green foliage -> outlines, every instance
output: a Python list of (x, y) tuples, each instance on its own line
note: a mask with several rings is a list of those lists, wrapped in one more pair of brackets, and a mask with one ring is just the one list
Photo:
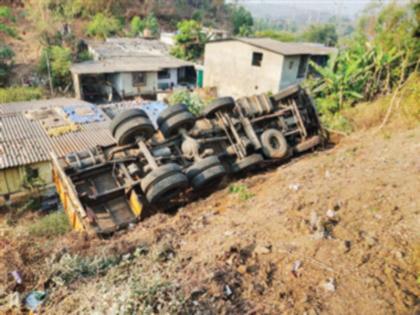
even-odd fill
[(184, 104), (188, 107), (189, 111), (196, 115), (198, 115), (206, 105), (204, 101), (200, 98), (198, 94), (193, 92), (192, 94), (191, 92), (184, 90), (180, 90), (173, 92), (169, 97), (168, 102), (170, 105), (183, 104)]
[(12, 37), (17, 37), (17, 34), (14, 28), (11, 24), (15, 24), (15, 18), (13, 15), (12, 10), (8, 7), (4, 6), (0, 6), (0, 35), (4, 35)]
[(48, 59), (53, 83), (58, 86), (65, 86), (71, 82), (71, 77), (70, 68), (72, 61), (72, 54), (70, 49), (65, 47), (57, 46), (51, 46), (43, 49), (40, 62), (39, 69), (41, 73), (48, 74)]
[(255, 34), (256, 37), (266, 37), (284, 42), (294, 42), (298, 40), (298, 39), (297, 35), (290, 32), (284, 31), (280, 31), (272, 29), (264, 29), (266, 30), (257, 31)]
[(37, 87), (11, 87), (7, 88), (0, 88), (0, 103), (16, 102), (21, 101), (27, 101), (32, 100), (39, 99), (43, 96), (43, 92), (41, 88)]
[(15, 55), (13, 51), (9, 46), (0, 44), (0, 86), (5, 86), (8, 82), (9, 75), (13, 64), (13, 59), (14, 55)]
[(302, 38), (306, 41), (310, 42), (314, 42), (323, 44), (327, 46), (335, 46), (337, 43), (338, 37), (335, 25), (331, 24), (316, 24), (311, 26), (302, 34)]
[(233, 29), (233, 33), (236, 35), (241, 35), (241, 30), (243, 32), (242, 33), (247, 32), (252, 29), (254, 22), (251, 13), (242, 6), (231, 5), (230, 10), (230, 16), (232, 24)]
[(238, 195), (239, 199), (242, 201), (246, 201), (254, 197), (254, 194), (248, 190), (248, 187), (244, 184), (231, 184), (229, 187), (229, 193), (235, 194)]
[(145, 22), (145, 28), (151, 31), (152, 35), (156, 36), (159, 32), (159, 24), (157, 18), (152, 14), (150, 14), (146, 17)]
[(340, 111), (360, 101), (369, 101), (380, 95), (389, 93), (395, 88), (400, 86), (419, 65), (420, 41), (414, 37), (416, 25), (411, 6), (400, 6), (393, 3), (379, 9), (374, 6), (375, 12), (366, 12), (359, 21), (358, 30), (347, 43), (346, 49), (340, 52), (337, 58), (331, 59), (327, 66), (323, 68), (313, 63), (310, 65), (321, 75), (320, 79), (309, 82), (312, 91), (317, 99), (317, 105), (321, 114), (327, 117), (325, 119), (342, 125), (346, 125), (337, 115)]
[(67, 217), (65, 213), (60, 211), (58, 211), (49, 214), (43, 217), (36, 222), (29, 226), (29, 233), (33, 236), (48, 236), (50, 237), (55, 236), (62, 235), (70, 231), (70, 226)]
[(91, 37), (94, 37), (100, 39), (105, 39), (110, 36), (115, 35), (120, 31), (122, 27), (119, 20), (116, 17), (108, 16), (102, 13), (97, 13), (87, 27), (86, 34)]
[(178, 33), (175, 37), (175, 45), (171, 52), (175, 57), (187, 60), (195, 60), (200, 58), (203, 56), (205, 43), (208, 41), (205, 35), (202, 31), (202, 27), (200, 23), (194, 20), (185, 20), (178, 23)]
[(81, 50), (77, 55), (76, 60), (77, 62), (81, 62), (88, 61), (93, 59), (93, 55), (87, 50)]
[(130, 32), (131, 36), (137, 36), (142, 34), (146, 26), (146, 21), (142, 20), (140, 17), (136, 16), (134, 16), (131, 21), (130, 24)]

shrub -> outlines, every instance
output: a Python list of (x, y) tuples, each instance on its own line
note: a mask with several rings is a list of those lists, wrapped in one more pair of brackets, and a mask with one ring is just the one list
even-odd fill
[(41, 88), (37, 87), (11, 87), (7, 88), (0, 88), (0, 103), (16, 102), (21, 101), (27, 101), (31, 100), (40, 99), (43, 95), (43, 91)]
[(61, 211), (57, 211), (49, 214), (43, 217), (29, 227), (29, 233), (34, 236), (55, 236), (62, 235), (66, 233), (70, 230), (70, 226), (67, 217), (65, 213)]
[(140, 17), (136, 16), (134, 17), (133, 17), (130, 23), (130, 35), (132, 36), (136, 36), (143, 33), (144, 30), (146, 26), (146, 21), (142, 20)]
[(107, 16), (102, 13), (97, 13), (94, 17), (92, 21), (88, 24), (86, 34), (91, 37), (95, 37), (101, 39), (105, 39), (110, 36), (117, 34), (121, 30), (121, 26), (120, 21), (116, 18)]
[(171, 54), (178, 58), (188, 60), (195, 60), (200, 58), (203, 56), (205, 44), (207, 40), (206, 36), (202, 30), (202, 25), (198, 22), (194, 20), (185, 20), (177, 24), (178, 32), (174, 39), (176, 43), (171, 52)]
[(198, 115), (206, 105), (204, 101), (197, 95), (199, 94), (188, 92), (190, 91), (182, 90), (181, 90), (173, 92), (169, 97), (168, 102), (171, 105), (181, 104), (180, 103), (184, 104), (188, 107), (189, 111), (196, 115)]
[(233, 184), (229, 186), (229, 193), (237, 194), (240, 200), (245, 201), (250, 199), (255, 196), (254, 195), (254, 194), (248, 190), (248, 187), (244, 184)]

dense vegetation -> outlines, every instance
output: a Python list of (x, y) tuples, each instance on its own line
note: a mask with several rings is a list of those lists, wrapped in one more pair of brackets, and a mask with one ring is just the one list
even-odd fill
[(361, 101), (371, 101), (379, 95), (388, 94), (400, 89), (411, 73), (418, 71), (420, 56), (420, 41), (417, 33), (419, 18), (418, 14), (419, 6), (408, 5), (404, 6), (393, 3), (384, 7), (378, 6), (370, 6), (359, 20), (356, 32), (349, 38), (343, 41), (340, 52), (336, 58), (330, 59), (328, 67), (322, 68), (314, 64), (311, 65), (321, 74), (321, 78), (308, 83), (316, 98), (318, 106), (325, 122), (340, 129), (348, 129), (348, 125), (344, 118), (340, 115), (340, 111)]

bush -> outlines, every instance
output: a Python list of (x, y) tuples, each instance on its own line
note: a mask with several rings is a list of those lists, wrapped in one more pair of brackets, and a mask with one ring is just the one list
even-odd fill
[(207, 40), (206, 36), (202, 30), (202, 25), (198, 22), (194, 20), (185, 20), (177, 24), (178, 32), (174, 39), (176, 43), (171, 52), (171, 54), (178, 58), (188, 60), (195, 60), (203, 57), (205, 44)]
[(204, 101), (197, 95), (199, 94), (188, 92), (190, 91), (182, 90), (181, 90), (173, 92), (169, 97), (168, 102), (171, 105), (181, 104), (181, 103), (186, 105), (188, 107), (189, 111), (196, 115), (198, 115), (206, 105)]
[(101, 39), (105, 39), (110, 36), (117, 34), (121, 30), (121, 26), (120, 22), (117, 18), (113, 17), (109, 17), (101, 13), (97, 13), (94, 17), (92, 21), (88, 24), (86, 34), (91, 37), (95, 37)]
[(244, 184), (233, 184), (229, 186), (229, 193), (232, 193), (238, 195), (238, 196), (241, 201), (245, 201), (250, 199), (254, 197), (254, 194), (248, 190), (248, 187)]
[(37, 87), (11, 87), (7, 88), (0, 88), (0, 103), (5, 103), (23, 101), (27, 101), (31, 100), (40, 99), (43, 95), (43, 91), (41, 88)]
[(61, 211), (57, 211), (49, 214), (43, 217), (29, 227), (29, 233), (34, 236), (55, 236), (62, 235), (66, 233), (70, 230), (70, 225), (68, 221), (67, 217), (65, 213)]
[(136, 36), (142, 34), (146, 26), (146, 21), (142, 20), (140, 17), (136, 16), (134, 17), (133, 17), (130, 23), (130, 35), (132, 36)]

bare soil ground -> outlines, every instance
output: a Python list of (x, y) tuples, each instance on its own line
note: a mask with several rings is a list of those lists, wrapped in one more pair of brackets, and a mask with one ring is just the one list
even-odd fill
[[(35, 289), (48, 290), (48, 296), (41, 313), (50, 314), (125, 314), (138, 313), (231, 314), (417, 314), (420, 310), (420, 127), (411, 130), (375, 134), (371, 131), (353, 134), (331, 149), (302, 156), (278, 167), (233, 181), (244, 189), (242, 193), (232, 193), (227, 184), (206, 198), (192, 203), (171, 215), (161, 213), (149, 218), (132, 229), (107, 240), (72, 233), (55, 239), (32, 239), (18, 229), (3, 228), (0, 243), (0, 306), (2, 288), (4, 305), (12, 290), (23, 292)], [(11, 270), (20, 270), (24, 283), (17, 286), (10, 274)], [(8, 309), (10, 314), (20, 311)]]

